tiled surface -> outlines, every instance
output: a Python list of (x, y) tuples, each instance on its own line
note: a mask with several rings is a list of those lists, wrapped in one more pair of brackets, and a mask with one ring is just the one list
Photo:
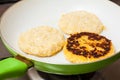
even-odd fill
[[(115, 62), (109, 66), (99, 71), (102, 73), (102, 75), (105, 79), (106, 80), (120, 80), (120, 58), (119, 60)], [(0, 39), (0, 58), (2, 58), (6, 57), (11, 56), (7, 50), (6, 50), (1, 41)], [(1, 4), (0, 7), (0, 17), (6, 9), (13, 4)], [(29, 80), (28, 76), (27, 75), (26, 73), (25, 75), (18, 79), (15, 80)], [(119, 5), (120, 5), (120, 0), (111, 0), (115, 2)]]

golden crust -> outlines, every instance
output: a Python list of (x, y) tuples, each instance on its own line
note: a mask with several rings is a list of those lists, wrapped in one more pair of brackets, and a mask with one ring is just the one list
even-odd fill
[(66, 44), (63, 49), (64, 53), (65, 56), (67, 60), (73, 63), (82, 63), (93, 62), (107, 58), (111, 56), (112, 54), (113, 56), (114, 50), (113, 44), (111, 47), (111, 49), (109, 53), (108, 53), (104, 56), (97, 58), (92, 58), (94, 57), (88, 58), (87, 58), (83, 56), (79, 56), (74, 54), (66, 49)]
[[(114, 48), (112, 43), (111, 40), (109, 45), (105, 45), (108, 46), (109, 46), (110, 50), (104, 55), (96, 57), (94, 57), (94, 56), (89, 54), (89, 57), (87, 54), (86, 56), (82, 55), (77, 55), (71, 51), (67, 49), (69, 48), (68, 47), (67, 44), (68, 46), (68, 41), (66, 41), (66, 43), (63, 49), (64, 54), (67, 60), (73, 63), (84, 63), (93, 62), (103, 59), (110, 57), (112, 54), (113, 56), (114, 50)], [(99, 48), (97, 49), (102, 51), (102, 48), (100, 48), (96, 47), (98, 46), (94, 47), (89, 46), (89, 44), (90, 43), (88, 39), (89, 38), (85, 38), (86, 36), (83, 35), (82, 37), (84, 37), (81, 39), (79, 37), (79, 41), (80, 45), (86, 47), (86, 50), (89, 51), (93, 49), (97, 48)], [(100, 42), (100, 44), (102, 44), (102, 40), (104, 41), (104, 39), (103, 39), (99, 40), (95, 40), (91, 43), (94, 44)], [(88, 44), (85, 44), (82, 40), (84, 38), (84, 41), (88, 41), (85, 43), (89, 43)]]

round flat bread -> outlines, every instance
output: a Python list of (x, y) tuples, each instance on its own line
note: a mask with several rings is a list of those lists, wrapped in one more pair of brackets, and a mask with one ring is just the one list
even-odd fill
[(97, 61), (103, 59), (104, 59), (111, 56), (112, 54), (113, 56), (114, 50), (114, 49), (111, 41), (105, 37), (103, 36), (98, 35), (98, 34), (86, 32), (82, 32), (77, 34), (72, 35), (68, 38), (66, 43), (63, 49), (65, 56), (67, 60), (73, 63), (84, 63)]
[(98, 34), (102, 32), (104, 28), (104, 26), (97, 16), (94, 14), (84, 11), (75, 11), (73, 12), (67, 13), (61, 16), (60, 20), (59, 21), (59, 26), (64, 33), (69, 34), (74, 34), (82, 32), (90, 32), (97, 33)]
[(39, 27), (33, 28), (21, 34), (19, 38), (18, 44), (21, 50), (26, 53), (37, 56), (45, 57), (47, 56), (51, 56), (55, 54), (62, 49), (62, 48), (64, 44), (64, 37), (62, 33), (58, 30), (51, 27), (45, 26), (41, 26)]

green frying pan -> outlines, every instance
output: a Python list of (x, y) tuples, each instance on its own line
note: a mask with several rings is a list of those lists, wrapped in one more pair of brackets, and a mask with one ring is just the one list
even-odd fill
[[(21, 75), (25, 73), (29, 67), (30, 67), (34, 66), (37, 70), (49, 73), (64, 75), (71, 75), (88, 73), (94, 71), (98, 70), (112, 63), (116, 60), (120, 58), (120, 53), (119, 55), (120, 47), (120, 38), (119, 34), (120, 20), (120, 7), (117, 5), (107, 0), (51, 0), (53, 1), (47, 0), (22, 0), (11, 7), (5, 12), (1, 18), (0, 25), (0, 31), (1, 39), (6, 47), (9, 51), (14, 57), (8, 58), (1, 61), (0, 62), (0, 79), (8, 78), (9, 77), (16, 77)], [(71, 11), (75, 11), (77, 10), (85, 10), (93, 13), (97, 15), (103, 23), (104, 24), (106, 28), (106, 29), (100, 34), (105, 36), (113, 42), (115, 48), (115, 52), (114, 55), (105, 59), (94, 62), (78, 64), (73, 64), (66, 60), (64, 56), (62, 51), (60, 52), (56, 55), (51, 57), (43, 58), (38, 57), (26, 54), (20, 50), (17, 43), (19, 35), (23, 32), (31, 28), (36, 27), (42, 25), (49, 25), (58, 28), (58, 21), (62, 13), (63, 14)]]

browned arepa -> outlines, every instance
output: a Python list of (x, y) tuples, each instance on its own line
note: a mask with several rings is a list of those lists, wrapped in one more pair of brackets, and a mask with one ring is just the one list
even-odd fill
[(107, 58), (108, 57), (112, 55), (113, 55), (114, 51), (114, 48), (112, 43), (111, 40), (110, 40), (105, 37), (95, 33), (86, 32), (83, 32), (75, 34), (72, 35), (68, 38), (67, 39), (66, 43), (63, 50), (66, 58), (67, 60), (73, 63), (83, 63), (92, 62)]

